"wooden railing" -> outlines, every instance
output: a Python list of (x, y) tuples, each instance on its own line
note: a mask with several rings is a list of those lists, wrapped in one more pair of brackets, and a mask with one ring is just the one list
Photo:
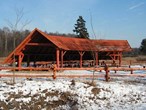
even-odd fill
[[(24, 74), (18, 73), (14, 75), (12, 74), (0, 74), (0, 77), (53, 77), (53, 79), (60, 78), (58, 77), (62, 77), (66, 78), (66, 77), (70, 78), (81, 77), (91, 78), (94, 76), (91, 74), (77, 74), (79, 75), (75, 74), (58, 74), (57, 71), (66, 70), (88, 70), (99, 71), (103, 71), (106, 73), (104, 74), (96, 74), (95, 73), (94, 78), (98, 78), (100, 77), (105, 78), (106, 81), (110, 81), (108, 80), (112, 77), (128, 77), (126, 76), (135, 77), (146, 77), (146, 74), (134, 74), (134, 71), (139, 70), (146, 70), (145, 66), (144, 66), (141, 68), (135, 67), (137, 68), (131, 68), (130, 66), (128, 67), (111, 67), (107, 66), (107, 65), (103, 67), (89, 68), (58, 68), (56, 67), (58, 66), (54, 65), (50, 68), (39, 68), (29, 67), (21, 68), (21, 70), (27, 70), (31, 71), (30, 70), (34, 71), (39, 70), (52, 71), (54, 72), (50, 72), (53, 74), (47, 74), (49, 73), (43, 74), (45, 73), (35, 74), (30, 74), (26, 73)], [(1, 67), (0, 69), (5, 70), (3, 69), (9, 70), (18, 69), (20, 68), (5, 67)], [(117, 71), (128, 71), (131, 73), (127, 74), (117, 74), (116, 75)], [(110, 71), (115, 71), (115, 74), (110, 74)]]

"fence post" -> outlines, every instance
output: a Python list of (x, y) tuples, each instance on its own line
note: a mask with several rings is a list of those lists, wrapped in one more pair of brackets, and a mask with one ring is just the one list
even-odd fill
[(117, 73), (116, 69), (115, 72), (116, 73)]
[(53, 66), (53, 79), (56, 79), (56, 71), (57, 67), (55, 63)]
[(105, 63), (105, 68), (104, 68), (106, 73), (105, 76), (105, 80), (108, 82), (110, 78), (109, 73), (108, 67)]
[(133, 70), (131, 70), (131, 74), (133, 74)]

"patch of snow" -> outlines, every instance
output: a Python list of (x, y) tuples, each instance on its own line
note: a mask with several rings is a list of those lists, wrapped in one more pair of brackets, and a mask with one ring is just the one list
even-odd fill
[(22, 101), (25, 102), (29, 103), (30, 101), (31, 103), (31, 97), (27, 97), (29, 98), (20, 98), (15, 100), (18, 102), (18, 103)]

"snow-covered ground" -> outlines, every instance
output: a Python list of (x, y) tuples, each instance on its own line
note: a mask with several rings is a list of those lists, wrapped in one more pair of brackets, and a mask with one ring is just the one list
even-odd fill
[[(93, 81), (90, 79), (80, 79), (82, 78), (72, 79), (62, 78), (54, 80), (51, 78), (34, 78), (31, 80), (26, 80), (25, 78), (21, 79), (20, 78), (16, 79), (17, 83), (13, 85), (13, 84), (9, 83), (11, 82), (11, 78), (0, 78), (0, 110), (53, 110), (51, 109), (60, 110), (95, 110), (146, 110), (146, 79), (144, 78), (139, 78), (127, 77), (121, 78), (114, 78), (112, 79), (108, 82), (106, 82), (102, 79), (95, 79), (94, 83), (90, 83)], [(63, 74), (79, 74), (81, 73), (86, 74), (90, 74), (93, 72), (91, 71), (81, 71), (77, 70), (79, 71), (64, 71)], [(140, 72), (144, 74), (145, 74), (146, 71), (136, 71), (136, 74)], [(10, 73), (7, 71), (1, 71), (1, 73), (5, 72), (6, 74)], [(126, 71), (124, 72), (118, 72), (123, 74), (127, 73)], [(103, 74), (104, 72), (100, 73), (98, 74)]]

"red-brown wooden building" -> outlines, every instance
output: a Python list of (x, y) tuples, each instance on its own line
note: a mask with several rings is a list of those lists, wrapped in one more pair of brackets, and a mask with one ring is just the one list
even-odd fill
[(122, 52), (130, 51), (132, 49), (131, 48), (127, 40), (93, 40), (78, 38), (66, 37), (60, 36), (48, 35), (38, 29), (34, 29), (21, 43), (21, 44), (17, 46), (15, 50), (5, 59), (4, 63), (11, 64), (14, 62), (14, 58), (17, 63), (18, 68), (22, 68), (22, 64), (28, 67), (31, 66), (31, 65), (33, 61), (33, 65), (38, 66), (46, 66), (46, 67), (52, 64), (56, 64), (58, 68), (69, 67), (81, 67), (79, 68), (90, 66), (94, 66), (99, 64), (99, 60), (101, 59), (105, 59), (109, 58), (114, 61), (118, 60), (118, 64), (120, 67), (122, 58)]

